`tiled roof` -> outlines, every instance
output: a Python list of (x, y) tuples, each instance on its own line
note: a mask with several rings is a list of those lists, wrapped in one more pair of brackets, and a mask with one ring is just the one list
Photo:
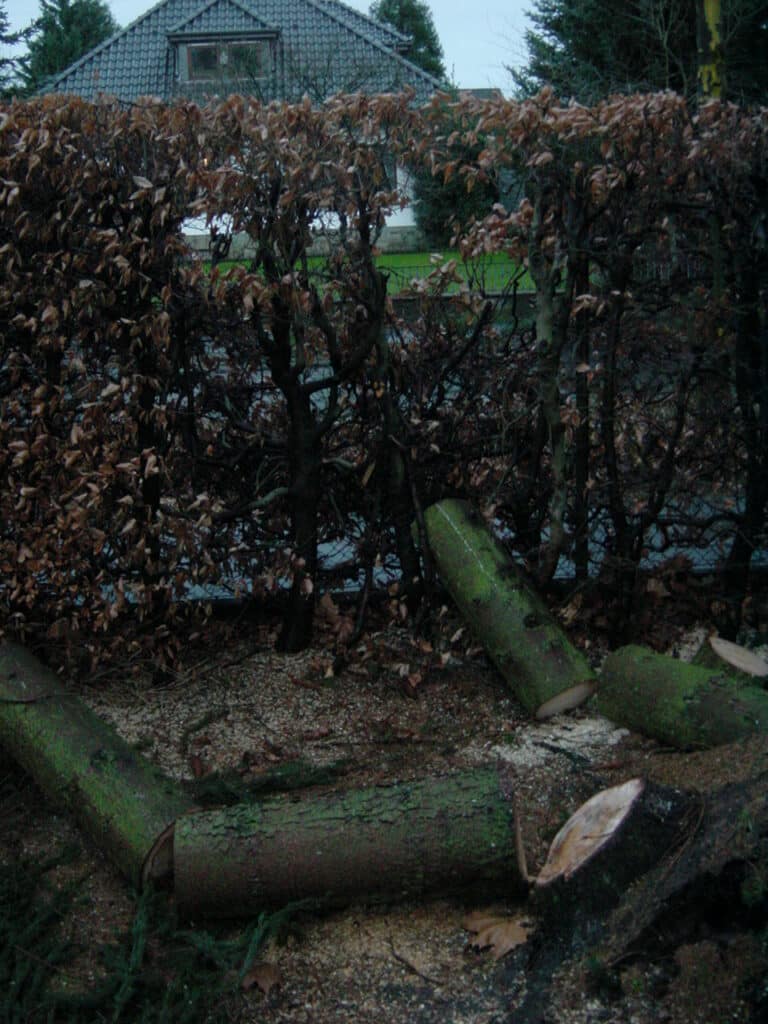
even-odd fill
[(271, 31), (276, 32), (276, 28), (261, 20), (238, 0), (210, 0), (191, 16), (165, 30), (168, 37), (192, 34), (246, 33)]
[(337, 0), (315, 0), (316, 5), (325, 9), (329, 13), (339, 15), (351, 25), (364, 34), (377, 41), (389, 49), (404, 50), (410, 45), (411, 37), (400, 32), (391, 25), (387, 23), (380, 22), (368, 15), (348, 7)]
[(174, 82), (174, 61), (169, 35), (265, 32), (278, 32), (278, 73), (269, 87), (271, 98), (297, 98), (307, 91), (317, 99), (342, 90), (389, 91), (410, 85), (415, 89), (417, 101), (425, 102), (438, 86), (437, 81), (396, 52), (406, 37), (335, 0), (209, 0), (162, 0), (155, 7), (70, 66), (50, 83), (46, 91), (77, 94), (91, 99), (101, 92), (129, 102), (145, 94), (169, 98), (184, 89)]

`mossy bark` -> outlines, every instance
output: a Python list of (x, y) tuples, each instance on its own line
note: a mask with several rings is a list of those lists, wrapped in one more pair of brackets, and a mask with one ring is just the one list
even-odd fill
[(680, 661), (631, 644), (614, 652), (605, 660), (597, 699), (600, 712), (613, 721), (681, 749), (705, 748), (727, 743), (759, 733), (768, 733), (768, 694), (758, 686), (751, 686), (733, 678), (729, 673)]
[(415, 898), (430, 892), (445, 892), (492, 883), (508, 886), (522, 882), (515, 857), (514, 808), (496, 769), (483, 769), (469, 773), (304, 799), (278, 799), (185, 816), (177, 821), (174, 838), (174, 882), (179, 911), (188, 918), (203, 916), (236, 916), (256, 913), (267, 907), (310, 897), (329, 906), (364, 900)]
[(71, 814), (81, 827), (128, 878), (138, 884), (146, 859), (159, 836), (192, 803), (179, 787), (141, 757), (113, 729), (63, 688), (56, 676), (32, 654), (14, 643), (0, 646), (0, 746), (30, 774), (52, 804)]
[(471, 511), (466, 503), (456, 500), (446, 500), (431, 506), (425, 513), (428, 539), (438, 572), (462, 614), (517, 697), (527, 710), (541, 718), (578, 705), (594, 691), (594, 676), (586, 659), (570, 642), (543, 602), (527, 583), (519, 569), (479, 516)]

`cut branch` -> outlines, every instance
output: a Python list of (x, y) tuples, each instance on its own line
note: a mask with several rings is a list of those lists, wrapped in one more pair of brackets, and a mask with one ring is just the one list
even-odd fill
[(439, 574), (462, 614), (517, 697), (528, 711), (543, 719), (578, 706), (595, 691), (594, 676), (586, 659), (569, 641), (542, 601), (525, 581), (520, 570), (481, 520), (464, 502), (448, 500), (429, 507), (424, 514), (430, 548)]
[(768, 694), (759, 687), (743, 683), (725, 671), (682, 662), (631, 644), (614, 652), (605, 661), (598, 694), (598, 708), (613, 721), (681, 749), (705, 748), (727, 743), (755, 734), (768, 732)]
[(73, 695), (64, 690), (54, 674), (23, 648), (12, 643), (0, 647), (0, 745), (29, 773), (53, 804), (68, 812), (106, 855), (136, 884), (157, 839), (192, 802), (182, 789), (143, 759), (128, 743)]

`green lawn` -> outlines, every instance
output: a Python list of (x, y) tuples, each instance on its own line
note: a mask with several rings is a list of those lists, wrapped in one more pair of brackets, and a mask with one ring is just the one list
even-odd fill
[[(407, 289), (413, 279), (426, 277), (434, 268), (436, 262), (432, 257), (439, 256), (437, 265), (455, 259), (458, 273), (465, 280), (473, 271), (478, 281), (482, 281), (488, 292), (501, 292), (517, 267), (505, 254), (492, 254), (473, 262), (469, 268), (462, 263), (456, 251), (444, 251), (439, 253), (419, 252), (381, 254), (377, 259), (377, 266), (389, 273), (389, 294), (395, 295)], [(521, 291), (532, 290), (532, 283), (526, 271), (518, 286)], [(236, 265), (237, 261), (225, 261), (218, 265), (223, 272)], [(323, 257), (310, 257), (310, 266), (322, 267)], [(454, 291), (459, 288), (457, 284), (449, 290)]]
[[(390, 293), (396, 293), (406, 287), (413, 278), (425, 277), (433, 268), (436, 263), (430, 257), (439, 255), (441, 263), (456, 259), (456, 270), (465, 281), (473, 272), (478, 282), (482, 282), (489, 292), (502, 291), (516, 270), (516, 264), (505, 255), (500, 253), (486, 256), (468, 266), (462, 263), (458, 253), (454, 251), (445, 251), (438, 253), (421, 252), (415, 253), (383, 254), (377, 258), (377, 266), (390, 271)], [(519, 290), (531, 290), (532, 284), (527, 271), (519, 284)]]

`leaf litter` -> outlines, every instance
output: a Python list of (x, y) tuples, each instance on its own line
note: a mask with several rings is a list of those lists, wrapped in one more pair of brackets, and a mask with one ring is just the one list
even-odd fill
[(489, 950), (494, 961), (499, 960), (515, 949), (526, 943), (529, 935), (533, 930), (533, 926), (527, 918), (520, 914), (509, 916), (480, 911), (475, 911), (465, 917), (462, 923), (464, 929), (476, 935), (470, 942), (470, 946), (480, 951)]

